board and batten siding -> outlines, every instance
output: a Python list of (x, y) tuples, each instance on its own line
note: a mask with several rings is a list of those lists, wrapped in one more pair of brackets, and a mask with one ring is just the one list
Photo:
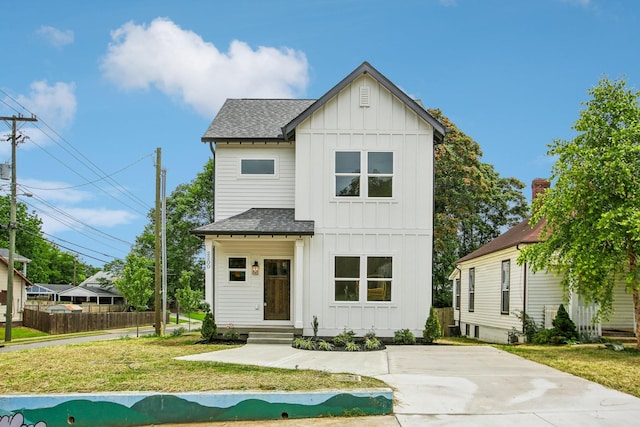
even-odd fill
[[(226, 324), (243, 325), (254, 325), (264, 323), (264, 259), (290, 259), (293, 272), (294, 252), (294, 242), (290, 240), (267, 237), (216, 241), (215, 249), (216, 253), (215, 260), (216, 289), (215, 308), (216, 322), (221, 332)], [(227, 262), (229, 257), (247, 257), (247, 282), (230, 282), (228, 278), (229, 271)], [(251, 265), (254, 261), (258, 261), (260, 266), (260, 275), (251, 274)], [(294, 278), (292, 274), (290, 279), (292, 299), (294, 288)]]
[[(215, 204), (215, 220), (218, 221), (243, 212), (252, 208), (294, 208), (295, 168), (294, 163), (295, 157), (293, 144), (287, 143), (278, 144), (250, 143), (218, 143), (216, 147), (215, 174), (216, 183)], [(240, 175), (240, 159), (275, 159), (275, 176), (254, 175)]]
[[(474, 327), (479, 326), (479, 339), (494, 342), (508, 342), (508, 332), (514, 328), (521, 331), (522, 325), (517, 315), (523, 310), (523, 279), (524, 269), (517, 264), (518, 251), (514, 248), (509, 248), (478, 258), (466, 261), (458, 265), (461, 271), (460, 311), (456, 310), (454, 314), (456, 319), (460, 321), (462, 333), (465, 333), (465, 325), (470, 324), (470, 334), (475, 337), (474, 332)], [(501, 275), (502, 261), (510, 260), (510, 287), (509, 314), (501, 314)], [(475, 285), (474, 312), (469, 311), (469, 268), (475, 268)]]
[[(296, 128), (296, 176), (295, 197), (296, 219), (315, 221), (315, 235), (310, 241), (308, 279), (305, 284), (304, 319), (305, 334), (311, 333), (309, 325), (313, 316), (319, 316), (320, 334), (332, 336), (347, 328), (361, 335), (372, 329), (380, 336), (393, 336), (394, 331), (407, 328), (420, 335), (433, 299), (431, 291), (433, 190), (433, 129), (413, 111), (370, 76), (365, 75), (356, 79)], [(360, 151), (362, 156), (371, 151), (393, 151), (393, 196), (389, 198), (341, 198), (335, 196), (335, 151)], [(334, 302), (334, 258), (345, 256), (393, 256), (392, 302)], [(364, 86), (369, 87), (369, 106), (360, 107), (360, 89)], [(361, 185), (365, 185), (366, 174), (362, 174)], [(366, 281), (361, 281), (360, 287), (367, 286)]]

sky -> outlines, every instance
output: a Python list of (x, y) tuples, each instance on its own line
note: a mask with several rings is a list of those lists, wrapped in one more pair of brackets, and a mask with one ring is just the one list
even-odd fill
[[(161, 148), (161, 166), (167, 170), (167, 195), (178, 185), (192, 181), (212, 154), (200, 140), (225, 98), (318, 98), (366, 60), (410, 96), (420, 99), (427, 108), (440, 108), (461, 130), (481, 144), (483, 162), (493, 165), (501, 176), (517, 178), (526, 184), (525, 195), (530, 198), (530, 182), (537, 177), (549, 177), (554, 158), (545, 155), (552, 140), (573, 138), (572, 127), (591, 89), (603, 78), (624, 79), (635, 89), (640, 83), (640, 2), (621, 0), (249, 0), (218, 1), (118, 0), (107, 2), (60, 0), (0, 1), (2, 53), (0, 69), (0, 116), (35, 114), (39, 121), (19, 123), (20, 134), (28, 137), (18, 146), (16, 166), (19, 199), (42, 219), (45, 236), (62, 247), (79, 253), (84, 262), (97, 266), (125, 256), (149, 220), (147, 214), (155, 202), (157, 148)], [(0, 122), (0, 163), (10, 162), (9, 122)], [(0, 195), (9, 192), (8, 181), (0, 181)]]

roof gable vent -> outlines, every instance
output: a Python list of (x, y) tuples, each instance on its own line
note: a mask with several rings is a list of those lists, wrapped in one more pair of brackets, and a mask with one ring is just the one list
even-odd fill
[(362, 86), (358, 89), (360, 89), (360, 107), (369, 107), (370, 105), (370, 88), (367, 86)]

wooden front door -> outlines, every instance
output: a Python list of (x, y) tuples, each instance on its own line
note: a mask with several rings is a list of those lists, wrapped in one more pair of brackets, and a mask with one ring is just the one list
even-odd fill
[(264, 320), (290, 320), (290, 260), (270, 260), (266, 259), (264, 262)]

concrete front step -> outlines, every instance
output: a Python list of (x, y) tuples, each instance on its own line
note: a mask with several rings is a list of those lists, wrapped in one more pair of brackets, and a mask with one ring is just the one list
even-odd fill
[(294, 336), (293, 332), (259, 332), (253, 331), (248, 333), (247, 343), (258, 344), (280, 344), (291, 345), (293, 341)]

